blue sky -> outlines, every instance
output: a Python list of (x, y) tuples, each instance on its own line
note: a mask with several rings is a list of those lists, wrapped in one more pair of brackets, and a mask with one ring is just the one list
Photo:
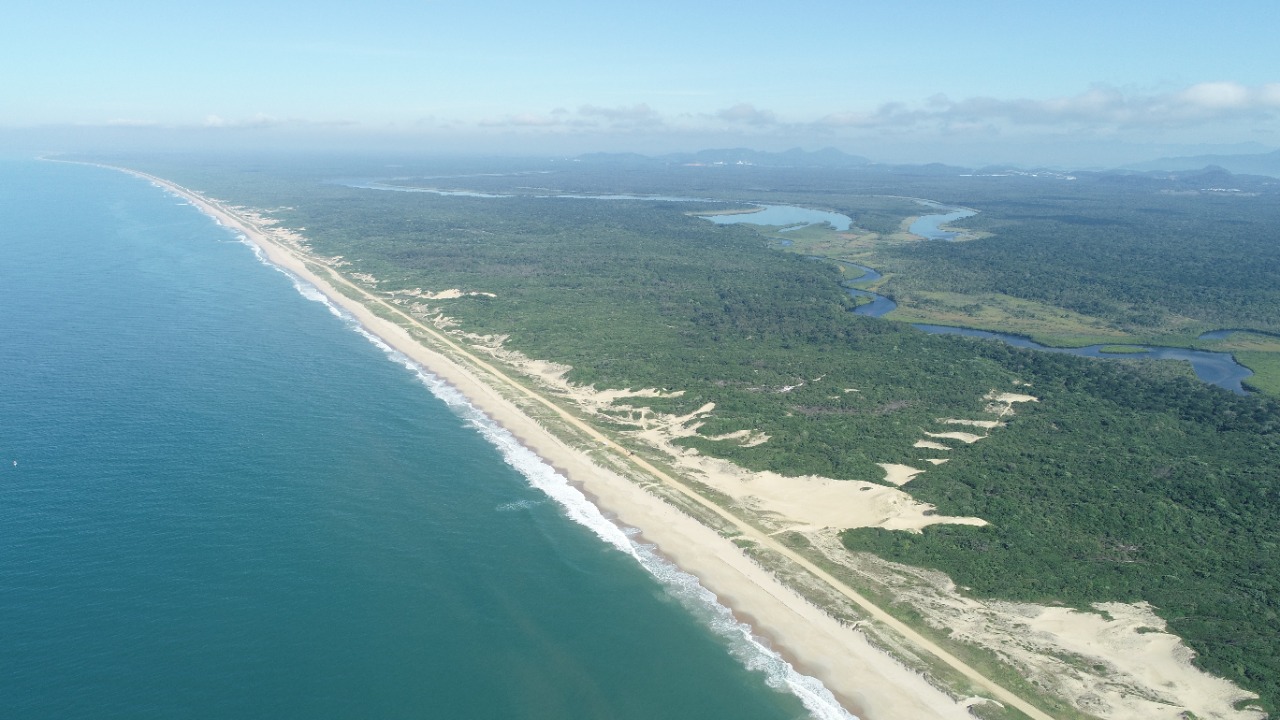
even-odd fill
[(622, 5), (556, 0), (541, 2), (351, 2), (85, 3), (50, 0), (8, 9), (0, 35), (0, 129), (73, 127), (84, 138), (114, 132), (189, 137), (194, 142), (381, 142), (431, 150), (520, 152), (663, 151), (742, 145), (765, 149), (833, 146), (880, 160), (972, 162), (983, 159), (1095, 163), (1179, 150), (1280, 147), (1280, 46), (1274, 36), (1280, 12), (1272, 1), (1223, 4), (1131, 1), (1054, 3), (1008, 2), (702, 2), (690, 7), (666, 0)]

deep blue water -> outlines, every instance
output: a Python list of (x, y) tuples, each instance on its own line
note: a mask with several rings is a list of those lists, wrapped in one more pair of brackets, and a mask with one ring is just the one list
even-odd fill
[[(854, 309), (853, 313), (870, 317), (880, 317), (896, 309), (896, 302), (889, 298), (870, 291), (847, 287), (846, 292), (853, 296), (870, 298), (870, 302), (863, 303)], [(846, 283), (871, 283), (883, 278), (882, 274), (869, 267), (843, 261), (832, 260), (838, 264), (852, 271)], [(852, 273), (861, 273), (856, 275)]]
[[(630, 541), (552, 471), (448, 392), (375, 344), (195, 209), (138, 180), (104, 169), (35, 162), (0, 165), (0, 528), (0, 718), (795, 718), (810, 715), (794, 694), (773, 688), (806, 685), (783, 662), (763, 650), (693, 580)], [(834, 718), (830, 704), (811, 696), (809, 710)]]

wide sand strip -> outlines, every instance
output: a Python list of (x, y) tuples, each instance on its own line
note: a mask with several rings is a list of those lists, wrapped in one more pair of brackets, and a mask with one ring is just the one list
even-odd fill
[[(1001, 703), (1014, 706), (1036, 720), (1050, 720), (1050, 716), (994, 683), (787, 547), (702, 497), (679, 481), (623, 448), (562, 408), (509, 377), (451, 339), (342, 277), (333, 269), (274, 238), (272, 233), (249, 218), (166, 180), (123, 168), (115, 167), (178, 194), (227, 227), (239, 232), (261, 249), (270, 262), (305, 280), (357, 319), (365, 329), (455, 387), (469, 401), (589, 493), (601, 508), (614, 514), (622, 524), (639, 528), (645, 537), (684, 570), (691, 573), (795, 663), (798, 669), (821, 680), (848, 708), (867, 720), (898, 718), (971, 718), (964, 704), (945, 694), (883, 651), (871, 645), (857, 628), (843, 625), (804, 600), (721, 535), (620, 475), (596, 464), (585, 452), (569, 446), (507, 398), (512, 394), (543, 405), (601, 447), (732, 524), (741, 535), (800, 566), (857, 605), (868, 617), (906, 639), (910, 644), (959, 671)], [(379, 307), (428, 337), (419, 342), (403, 327), (374, 313), (369, 307)], [(342, 286), (362, 297), (358, 302), (336, 288)]]

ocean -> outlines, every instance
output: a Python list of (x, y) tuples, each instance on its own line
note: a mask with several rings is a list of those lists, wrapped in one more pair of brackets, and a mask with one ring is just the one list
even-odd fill
[(764, 648), (701, 587), (603, 517), (559, 476), (449, 389), (367, 335), (311, 289), (259, 260), (254, 250), (191, 206), (145, 182), (108, 169), (34, 161), (0, 163), (0, 678), (0, 718), (530, 718), (847, 718), (822, 687)]

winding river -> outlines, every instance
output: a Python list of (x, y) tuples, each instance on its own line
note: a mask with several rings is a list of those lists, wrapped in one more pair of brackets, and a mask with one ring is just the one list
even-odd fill
[(976, 210), (965, 208), (949, 208), (933, 201), (917, 200), (922, 204), (932, 208), (946, 210), (941, 214), (924, 215), (916, 219), (909, 227), (909, 232), (929, 240), (954, 241), (962, 236), (962, 232), (943, 230), (942, 226), (977, 214)]
[[(1017, 347), (1095, 358), (1110, 359), (1135, 358), (1179, 360), (1189, 362), (1198, 377), (1203, 381), (1229, 390), (1238, 394), (1247, 394), (1241, 382), (1254, 373), (1237, 362), (1231, 353), (1142, 345), (1103, 344), (1071, 348), (1062, 348), (1043, 345), (1024, 336), (983, 330), (917, 323), (913, 323), (913, 327), (932, 334), (947, 334), (978, 338), (998, 340)], [(960, 218), (974, 215), (973, 211), (955, 210), (944, 215), (933, 215), (929, 224), (921, 225), (923, 218), (912, 224), (911, 232), (930, 239), (953, 240), (959, 233), (939, 229), (939, 226)], [(879, 317), (898, 307), (893, 300), (866, 290), (847, 288), (851, 295), (873, 298), (871, 302), (860, 305), (852, 312), (871, 317)], [(880, 273), (870, 268), (850, 263), (840, 263), (848, 268), (862, 270), (863, 274), (846, 282), (867, 283), (874, 282), (882, 277)], [(1235, 330), (1217, 330), (1200, 335), (1200, 339), (1224, 339)], [(1110, 348), (1123, 348), (1120, 352), (1107, 351)]]
[[(1001, 341), (1017, 347), (1102, 359), (1138, 358), (1185, 361), (1190, 363), (1197, 376), (1203, 381), (1229, 390), (1238, 394), (1246, 394), (1242, 381), (1254, 373), (1238, 363), (1230, 353), (1143, 345), (1103, 344), (1071, 348), (1046, 346), (1023, 336), (1006, 333), (918, 323), (912, 326), (930, 334), (947, 334)], [(974, 215), (976, 211), (965, 208), (950, 208), (930, 202), (924, 203), (947, 212), (920, 217), (910, 225), (909, 231), (928, 240), (953, 241), (963, 233), (941, 229), (943, 225)], [(849, 295), (871, 299), (853, 309), (855, 314), (871, 317), (880, 317), (896, 309), (897, 305), (892, 299), (866, 290), (846, 288)], [(850, 270), (861, 271), (845, 282), (862, 284), (876, 282), (883, 276), (874, 269), (853, 263), (816, 257), (812, 259), (834, 262)], [(723, 222), (751, 222), (754, 214), (716, 216)], [(1224, 339), (1235, 330), (1219, 330), (1203, 334), (1200, 339)], [(810, 223), (828, 222), (820, 211), (815, 212)], [(796, 214), (797, 222), (803, 222), (803, 216)], [(1120, 352), (1108, 351), (1117, 347)]]
[[(1103, 359), (1140, 358), (1179, 360), (1189, 362), (1200, 380), (1245, 395), (1242, 380), (1254, 374), (1249, 369), (1239, 364), (1230, 353), (1153, 346), (1112, 344), (1070, 348), (1051, 347), (1035, 342), (1024, 336), (982, 330), (925, 324), (912, 324), (918, 329), (931, 334), (946, 334), (1001, 341), (1017, 347)], [(828, 224), (838, 231), (850, 230), (854, 221), (847, 215), (795, 206), (746, 203), (761, 209), (749, 212), (698, 215), (716, 224), (748, 223), (758, 225), (781, 226), (783, 232), (817, 224)], [(978, 211), (967, 208), (949, 207), (929, 200), (918, 200), (921, 204), (944, 212), (920, 216), (909, 227), (909, 232), (929, 240), (954, 241), (964, 233), (942, 229), (944, 225), (975, 215)], [(394, 185), (387, 180), (337, 180), (338, 184), (364, 189), (485, 198), (510, 197), (505, 195)], [(871, 299), (852, 310), (855, 314), (879, 318), (898, 307), (892, 299), (866, 290), (846, 288), (849, 295)], [(675, 196), (556, 194), (535, 197), (562, 197), (596, 200), (637, 200), (737, 204), (727, 201)], [(871, 283), (883, 276), (872, 268), (847, 262), (814, 257), (815, 260), (826, 260), (862, 272), (845, 283)], [(1205, 333), (1200, 339), (1223, 339), (1236, 330), (1225, 329)], [(1108, 352), (1106, 348), (1124, 348), (1119, 352)], [(790, 241), (782, 240), (778, 244), (791, 245)]]

